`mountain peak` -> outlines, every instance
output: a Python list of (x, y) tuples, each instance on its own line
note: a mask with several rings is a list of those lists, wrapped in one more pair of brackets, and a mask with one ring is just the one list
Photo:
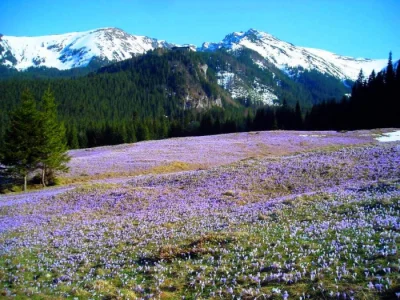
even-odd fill
[(20, 70), (23, 70), (33, 66), (41, 66), (63, 70), (78, 67), (83, 67), (88, 65), (94, 57), (104, 61), (121, 61), (160, 47), (171, 48), (172, 44), (143, 36), (137, 36), (129, 34), (121, 29), (113, 27), (105, 27), (82, 32), (74, 32), (65, 34), (36, 37), (16, 37), (4, 36), (0, 41), (0, 64)]
[[(176, 45), (159, 40), (144, 36), (132, 35), (119, 28), (113, 27), (105, 27), (87, 31), (37, 37), (19, 37), (3, 36), (0, 40), (0, 65), (23, 70), (33, 66), (41, 66), (63, 70), (78, 67), (85, 67), (95, 58), (104, 62), (124, 60), (157, 48), (171, 48)], [(341, 79), (356, 79), (361, 67), (367, 75), (374, 69), (379, 72), (387, 63), (386, 59), (378, 60), (357, 59), (338, 55), (328, 51), (310, 48), (300, 47), (281, 40), (270, 34), (250, 27), (247, 31), (231, 32), (220, 43), (205, 43), (197, 50), (204, 51), (215, 51), (219, 49), (236, 50), (247, 48), (257, 52), (264, 58), (288, 74), (296, 74), (305, 70), (315, 70), (321, 73), (331, 75)]]
[(254, 35), (259, 36), (261, 37), (267, 35), (271, 35), (265, 32), (261, 31), (260, 31), (256, 29), (252, 28), (251, 28), (244, 34), (249, 35)]
[(288, 74), (294, 74), (308, 70), (313, 70), (342, 79), (348, 79), (355, 80), (361, 68), (368, 74), (374, 69), (378, 71), (386, 64), (386, 60), (377, 60), (357, 59), (349, 57), (344, 57), (328, 51), (317, 49), (307, 48), (296, 46), (290, 43), (283, 41), (268, 33), (251, 28), (245, 32), (234, 32), (226, 36), (221, 43), (209, 43), (203, 44), (202, 51), (215, 51), (222, 48), (234, 51), (243, 48), (247, 48), (259, 53), (263, 57), (271, 63)]

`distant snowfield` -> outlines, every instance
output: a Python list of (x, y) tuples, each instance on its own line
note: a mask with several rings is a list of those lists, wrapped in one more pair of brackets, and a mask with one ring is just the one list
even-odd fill
[(383, 134), (383, 136), (376, 138), (379, 142), (387, 142), (400, 141), (400, 129), (399, 131), (391, 132)]

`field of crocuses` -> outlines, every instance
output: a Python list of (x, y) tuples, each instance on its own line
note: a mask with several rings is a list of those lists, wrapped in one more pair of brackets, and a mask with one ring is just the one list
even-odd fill
[[(330, 133), (301, 137), (299, 133), (276, 132), (276, 144), (291, 139), (294, 149), (298, 143), (319, 140), (308, 149), (292, 150), (275, 155), (246, 154), (245, 150), (234, 158), (195, 158), (202, 150), (188, 150), (188, 156), (182, 155), (179, 160), (189, 163), (211, 162), (215, 167), (168, 174), (150, 174), (116, 180), (105, 180), (23, 195), (0, 196), (0, 207), (0, 298), (37, 299), (391, 299), (400, 298), (400, 206), (400, 142), (373, 143), (368, 133), (349, 134), (348, 138)], [(262, 141), (248, 143), (237, 141), (240, 146), (262, 149)], [(233, 144), (237, 137), (232, 134), (230, 143), (220, 136), (219, 149), (204, 154), (219, 153), (222, 143)], [(159, 157), (175, 157), (174, 150), (165, 146)], [(265, 137), (265, 147), (270, 147)], [(137, 147), (144, 147), (153, 141)]]
[(293, 131), (287, 132), (277, 131), (240, 133), (198, 137), (177, 138), (155, 141), (151, 141), (113, 146), (109, 146), (76, 150), (69, 151), (72, 159), (69, 165), (71, 170), (68, 174), (64, 175), (68, 178), (77, 178), (89, 180), (125, 175), (135, 175), (148, 172), (155, 173), (166, 171), (190, 170), (217, 166), (235, 162), (241, 159), (252, 157), (279, 156), (318, 149), (343, 146), (358, 145), (374, 142), (376, 138), (382, 131), (375, 131), (358, 131), (338, 133), (333, 131), (315, 132), (303, 132)]

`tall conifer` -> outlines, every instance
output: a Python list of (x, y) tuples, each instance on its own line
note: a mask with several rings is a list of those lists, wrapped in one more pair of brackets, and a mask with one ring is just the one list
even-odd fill
[(302, 129), (303, 125), (302, 114), (301, 115), (301, 110), (300, 106), (299, 101), (296, 102), (295, 111), (295, 129), (299, 130)]
[(397, 83), (400, 83), (400, 59), (397, 63), (396, 76)]
[(394, 83), (395, 77), (395, 72), (392, 61), (392, 52), (390, 52), (389, 55), (388, 64), (386, 69), (385, 78), (386, 83), (390, 85)]
[(27, 180), (28, 174), (37, 168), (37, 165), (40, 159), (38, 145), (38, 139), (40, 132), (40, 115), (37, 109), (35, 100), (29, 89), (22, 92), (20, 105), (10, 114), (10, 121), (9, 126), (6, 132), (3, 153), (2, 163), (12, 174), (23, 177), (24, 181), (24, 191), (27, 191)]
[(49, 86), (42, 97), (41, 108), (41, 123), (40, 144), (39, 148), (40, 160), (39, 166), (42, 171), (41, 177), (43, 186), (46, 186), (50, 175), (52, 177), (55, 170), (66, 171), (69, 169), (66, 164), (70, 159), (65, 151), (67, 151), (66, 134), (64, 125), (58, 121), (57, 114), (57, 108), (54, 96)]

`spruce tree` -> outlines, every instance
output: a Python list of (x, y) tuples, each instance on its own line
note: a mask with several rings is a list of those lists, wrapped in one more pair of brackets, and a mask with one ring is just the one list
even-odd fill
[(41, 130), (40, 135), (40, 144), (39, 148), (40, 162), (38, 166), (41, 170), (41, 177), (42, 185), (45, 186), (54, 175), (54, 171), (67, 171), (68, 169), (66, 164), (70, 159), (66, 152), (67, 151), (66, 134), (64, 125), (58, 121), (57, 112), (57, 108), (54, 96), (49, 86), (49, 88), (44, 93), (42, 99), (40, 117), (40, 126)]
[(395, 72), (392, 61), (392, 52), (390, 52), (389, 55), (388, 63), (385, 74), (385, 82), (390, 85), (394, 83), (395, 77)]
[(398, 85), (400, 82), (400, 59), (397, 63), (396, 76), (396, 80)]
[(300, 105), (298, 100), (296, 103), (295, 112), (295, 129), (300, 130), (303, 128), (303, 123), (301, 111)]
[(395, 124), (396, 128), (398, 126), (400, 126), (400, 122), (399, 118), (400, 114), (400, 99), (399, 101), (400, 95), (400, 60), (398, 61), (397, 62), (396, 76), (395, 87), (395, 92), (397, 96), (397, 97), (394, 101), (396, 102), (394, 103), (395, 107), (394, 112), (396, 116)]
[(395, 88), (395, 72), (394, 67), (392, 61), (392, 52), (390, 52), (389, 55), (388, 63), (385, 74), (385, 90), (382, 96), (384, 101), (383, 100), (383, 104), (387, 112), (383, 111), (382, 110), (382, 114), (386, 114), (385, 122), (383, 123), (384, 127), (394, 127), (397, 122), (398, 117), (395, 105), (397, 101), (396, 93)]
[(139, 123), (137, 131), (137, 140), (139, 141), (143, 141), (150, 140), (150, 133), (148, 128), (147, 125), (143, 123)]
[(22, 92), (20, 105), (10, 114), (10, 119), (9, 126), (6, 132), (5, 137), (4, 146), (1, 164), (5, 166), (10, 173), (19, 177), (23, 177), (24, 181), (24, 191), (27, 191), (27, 178), (30, 172), (35, 170), (40, 160), (38, 139), (40, 135), (40, 114), (37, 109), (35, 100), (32, 94), (28, 89)]
[(68, 142), (70, 149), (78, 149), (79, 147), (78, 132), (77, 128), (75, 124), (73, 124), (70, 128), (69, 134), (68, 137)]

